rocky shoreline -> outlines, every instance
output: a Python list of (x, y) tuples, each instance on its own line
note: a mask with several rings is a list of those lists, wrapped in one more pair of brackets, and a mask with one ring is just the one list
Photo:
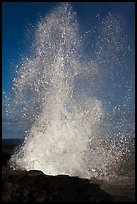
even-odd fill
[(35, 170), (27, 171), (29, 172), (23, 171), (16, 171), (10, 170), (6, 172), (6, 168), (4, 171), (3, 178), (3, 199), (2, 197), (3, 202), (31, 202), (29, 201), (36, 202), (94, 202), (113, 201), (113, 198), (108, 194), (105, 191), (101, 190), (99, 185), (97, 184), (92, 183), (87, 179), (81, 179), (77, 177), (71, 177), (66, 175), (50, 176), (43, 174), (43, 172)]
[(3, 158), (2, 175), (2, 202), (31, 202), (29, 201), (36, 202), (135, 202), (134, 188), (133, 184), (129, 189), (129, 186), (111, 185), (102, 181), (99, 181), (95, 179), (84, 179), (77, 177), (71, 177), (67, 175), (60, 175), (54, 176), (46, 175), (42, 172), (37, 170), (26, 171), (20, 170), (13, 170), (9, 168), (7, 164), (7, 160), (9, 159), (12, 152), (12, 149), (3, 148), (2, 154)]

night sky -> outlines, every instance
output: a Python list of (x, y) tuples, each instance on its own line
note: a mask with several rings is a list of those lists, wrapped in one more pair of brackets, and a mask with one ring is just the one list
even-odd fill
[[(29, 46), (30, 48), (33, 38), (34, 34), (35, 26), (40, 19), (48, 14), (59, 2), (3, 2), (2, 5), (2, 86), (3, 100), (5, 95), (9, 92), (11, 87), (12, 81), (15, 75), (16, 66), (20, 64), (21, 60), (30, 54)], [(131, 75), (132, 79), (131, 82), (127, 84), (132, 87), (131, 88), (132, 94), (134, 89), (134, 71), (135, 67), (134, 62), (135, 55), (134, 51), (135, 37), (135, 4), (132, 2), (99, 2), (95, 3), (89, 2), (83, 3), (85, 2), (72, 2), (71, 4), (75, 12), (76, 12), (81, 34), (83, 34), (97, 27), (97, 18), (98, 14), (102, 20), (109, 12), (116, 14), (120, 14), (124, 20), (126, 26), (127, 38), (127, 45), (130, 46), (131, 50), (126, 57), (126, 68), (125, 73), (124, 80), (128, 80)], [(92, 54), (91, 44), (95, 36), (91, 35), (92, 36), (88, 36), (88, 44), (85, 44), (85, 48), (87, 45), (87, 49), (85, 49), (87, 56)], [(134, 94), (130, 95), (132, 95), (129, 105), (133, 113), (134, 109)], [(120, 91), (124, 93), (126, 91), (124, 86)], [(115, 67), (118, 71), (119, 67)], [(118, 97), (117, 95), (114, 97)]]

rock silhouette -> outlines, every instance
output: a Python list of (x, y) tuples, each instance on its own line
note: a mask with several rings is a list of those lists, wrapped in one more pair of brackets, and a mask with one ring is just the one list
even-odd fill
[(2, 201), (5, 202), (27, 202), (31, 201), (36, 202), (86, 202), (84, 201), (90, 202), (94, 202), (111, 201), (113, 200), (111, 196), (102, 190), (101, 190), (99, 185), (97, 184), (91, 183), (90, 180), (86, 179), (82, 179), (78, 177), (72, 177), (65, 175), (50, 176), (48, 175), (43, 174), (43, 172), (35, 170), (27, 171), (29, 172), (23, 171), (19, 171), (21, 170), (16, 171), (9, 169), (8, 168), (6, 172), (3, 168), (3, 184)]

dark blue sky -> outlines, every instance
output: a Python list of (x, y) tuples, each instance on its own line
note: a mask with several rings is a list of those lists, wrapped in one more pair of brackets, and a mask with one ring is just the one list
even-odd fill
[[(32, 39), (33, 33), (31, 26), (36, 24), (39, 18), (47, 15), (58, 3), (50, 2), (3, 2), (2, 5), (2, 80), (2, 88), (4, 92), (9, 90), (11, 83), (12, 77), (14, 73), (14, 67), (19, 64), (21, 59), (24, 55), (27, 56), (28, 49)], [(123, 2), (125, 3), (117, 2), (119, 3), (107, 2), (99, 2), (95, 3), (87, 2), (86, 3), (82, 2), (78, 3), (72, 1), (72, 6), (77, 13), (78, 21), (80, 25), (81, 30), (87, 31), (91, 29), (95, 24), (95, 16), (99, 13), (103, 17), (110, 11), (121, 13), (125, 18), (126, 21), (129, 28), (129, 32), (131, 39), (131, 41), (134, 36), (134, 3), (129, 3)], [(28, 31), (29, 28), (29, 33)]]

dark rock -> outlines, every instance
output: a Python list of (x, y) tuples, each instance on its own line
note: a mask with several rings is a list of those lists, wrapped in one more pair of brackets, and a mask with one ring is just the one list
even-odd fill
[(2, 190), (2, 201), (5, 202), (10, 202), (12, 193), (12, 186), (13, 184), (9, 182), (6, 181), (2, 187), (3, 187)]
[(48, 176), (44, 174), (40, 171), (32, 170), (28, 172), (20, 171), (15, 171), (12, 170), (8, 171), (8, 177), (4, 177), (3, 180), (3, 194), (2, 201), (5, 202), (60, 202), (86, 202), (84, 201), (91, 202), (111, 201), (113, 200), (111, 196), (102, 190), (100, 188), (99, 184), (91, 183), (90, 184), (90, 180), (86, 179), (82, 179), (78, 177), (72, 177), (65, 175), (52, 176)]
[(45, 174), (41, 171), (37, 170), (31, 170), (27, 172), (27, 176), (37, 176)]
[(2, 202), (61, 202), (135, 202), (135, 189), (134, 182), (132, 183), (129, 179), (129, 185), (127, 182), (127, 178), (125, 186), (121, 181), (115, 183), (115, 178), (112, 184), (92, 178), (90, 180), (86, 179), (82, 179), (78, 177), (71, 177), (66, 175), (50, 176), (46, 175), (41, 171), (33, 170), (29, 171), (15, 170), (10, 169), (8, 165), (8, 161), (14, 149), (8, 147), (2, 149), (3, 158), (2, 175)]
[(38, 193), (40, 194), (36, 197), (35, 202), (43, 202), (47, 200), (47, 196), (46, 191), (42, 191), (44, 192)]
[(8, 178), (9, 175), (12, 174), (12, 170), (8, 167), (4, 167), (6, 166), (2, 167), (2, 177), (4, 178)]
[(26, 197), (29, 195), (29, 190), (28, 189), (24, 189), (23, 192), (23, 196)]
[(3, 192), (9, 191), (10, 193), (12, 190), (12, 185), (14, 185), (10, 182), (6, 181), (4, 184), (3, 188)]

